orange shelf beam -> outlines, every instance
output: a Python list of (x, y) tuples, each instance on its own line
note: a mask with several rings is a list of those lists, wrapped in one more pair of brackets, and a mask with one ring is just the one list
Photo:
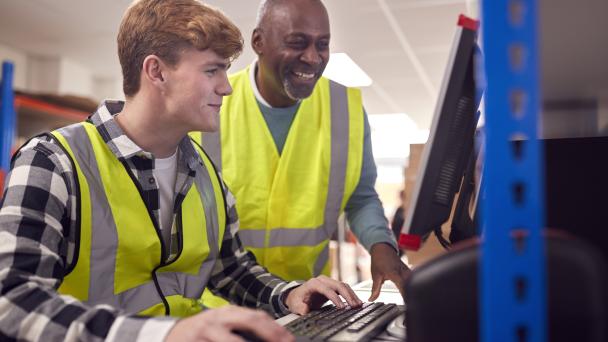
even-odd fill
[(90, 113), (85, 112), (64, 107), (52, 104), (39, 100), (20, 95), (16, 95), (14, 100), (15, 110), (17, 111), (21, 108), (26, 108), (48, 113), (54, 116), (74, 121), (83, 121), (88, 117)]

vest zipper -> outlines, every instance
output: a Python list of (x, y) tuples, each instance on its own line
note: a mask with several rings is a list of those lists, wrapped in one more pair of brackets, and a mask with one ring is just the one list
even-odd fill
[(182, 212), (180, 207), (179, 213), (175, 214), (176, 225), (178, 232), (178, 252), (174, 259), (168, 264), (170, 264), (176, 261), (180, 257), (182, 252), (183, 252), (183, 233)]
[(158, 280), (156, 272), (161, 267), (165, 266), (166, 254), (167, 254), (166, 247), (164, 240), (156, 219), (144, 198), (143, 194), (143, 190), (139, 182), (132, 172), (130, 168), (124, 159), (120, 160), (124, 167), (137, 189), (148, 212), (150, 218), (152, 222), (160, 242), (161, 246), (161, 259), (159, 265), (153, 269), (152, 273), (152, 277), (157, 291), (162, 301), (165, 308), (165, 315), (170, 317), (170, 307), (163, 293)]

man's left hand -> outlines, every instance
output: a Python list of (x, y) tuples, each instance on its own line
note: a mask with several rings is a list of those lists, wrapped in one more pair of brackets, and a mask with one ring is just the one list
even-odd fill
[(368, 300), (373, 301), (377, 299), (380, 294), (381, 287), (385, 280), (389, 280), (393, 281), (405, 299), (404, 288), (406, 279), (408, 278), (411, 271), (401, 260), (396, 250), (391, 246), (385, 243), (377, 243), (372, 246), (370, 253), (371, 255), (371, 270), (373, 282), (371, 295)]

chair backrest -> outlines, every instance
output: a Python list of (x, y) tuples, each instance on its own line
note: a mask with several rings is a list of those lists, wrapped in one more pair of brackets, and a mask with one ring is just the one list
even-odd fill
[[(414, 269), (405, 287), (407, 306), (406, 320), (407, 342), (479, 341), (479, 324), (478, 275), (480, 250), (478, 242), (474, 240), (456, 246), (449, 252)], [(575, 341), (604, 342), (608, 337), (606, 330), (608, 315), (608, 293), (606, 274), (606, 264), (600, 252), (593, 246), (581, 240), (559, 234), (551, 234), (546, 236), (546, 249), (548, 296), (548, 341)]]

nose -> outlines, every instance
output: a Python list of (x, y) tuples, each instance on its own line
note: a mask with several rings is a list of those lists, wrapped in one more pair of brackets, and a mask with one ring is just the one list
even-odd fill
[(219, 83), (216, 91), (218, 95), (222, 96), (226, 96), (230, 95), (233, 91), (227, 76), (228, 75), (224, 74), (221, 81)]
[(316, 47), (315, 44), (310, 44), (306, 49), (301, 56), (301, 61), (302, 61), (310, 65), (316, 66), (322, 63), (323, 59), (321, 54)]

